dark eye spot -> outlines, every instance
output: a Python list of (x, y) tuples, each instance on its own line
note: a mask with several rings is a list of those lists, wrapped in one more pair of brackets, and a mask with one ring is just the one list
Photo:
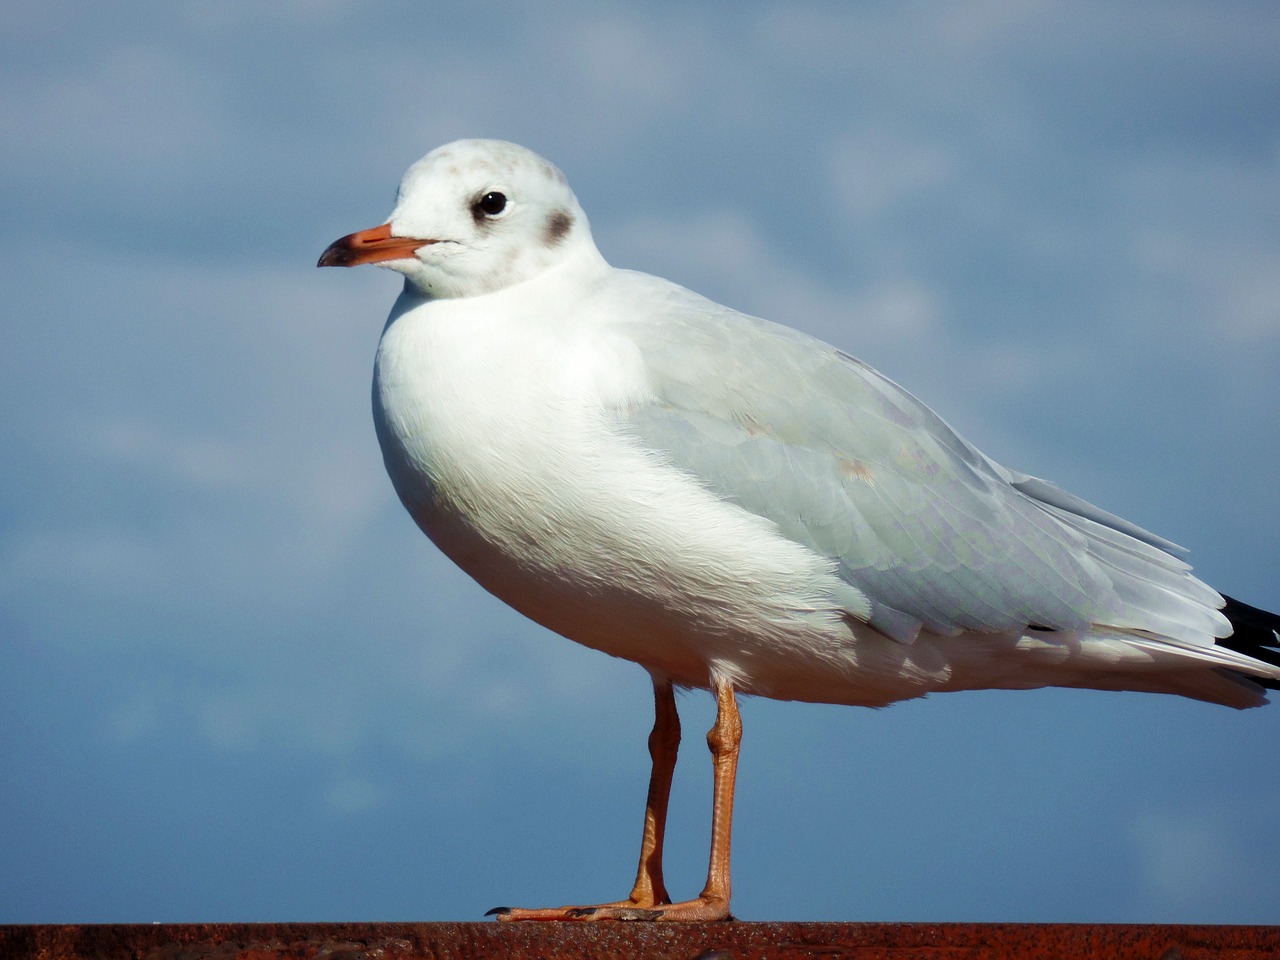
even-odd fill
[(505, 208), (507, 204), (507, 197), (503, 193), (495, 191), (486, 193), (475, 202), (472, 207), (473, 214), (477, 216), (492, 217), (499, 215)]
[(562, 241), (573, 225), (573, 217), (567, 212), (560, 209), (550, 214), (545, 222), (543, 237), (544, 244), (549, 247), (553, 247)]

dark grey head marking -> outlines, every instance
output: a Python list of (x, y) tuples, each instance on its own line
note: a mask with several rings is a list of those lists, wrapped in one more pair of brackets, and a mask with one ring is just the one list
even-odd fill
[(567, 183), (564, 174), (558, 168), (544, 160), (542, 164), (544, 174), (550, 179), (557, 183), (563, 184)]
[(562, 210), (556, 210), (549, 215), (544, 226), (543, 242), (548, 247), (553, 247), (560, 243), (568, 233), (574, 222), (572, 215)]

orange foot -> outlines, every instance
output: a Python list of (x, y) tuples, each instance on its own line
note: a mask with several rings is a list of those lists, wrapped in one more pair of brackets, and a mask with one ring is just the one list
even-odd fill
[(609, 920), (632, 921), (714, 921), (731, 919), (727, 898), (713, 897), (701, 897), (692, 900), (671, 904), (645, 906), (630, 900), (598, 905), (535, 909), (498, 907), (487, 912), (485, 916), (495, 916), (498, 921), (590, 921)]
[(668, 797), (679, 738), (679, 725), (672, 688), (669, 681), (654, 679), (656, 722), (649, 743), (653, 760), (640, 862), (635, 885), (628, 900), (596, 905), (538, 909), (497, 907), (485, 914), (501, 921), (716, 921), (732, 919), (729, 912), (730, 890), (730, 839), (734, 786), (742, 728), (732, 684), (721, 682), (716, 685), (717, 718), (707, 738), (713, 760), (712, 838), (707, 882), (700, 895), (692, 900), (669, 904), (662, 877), (661, 860)]

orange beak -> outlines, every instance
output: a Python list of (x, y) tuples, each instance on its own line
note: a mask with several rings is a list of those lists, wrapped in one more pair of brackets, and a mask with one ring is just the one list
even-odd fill
[(418, 248), (438, 241), (428, 239), (392, 236), (390, 224), (384, 225), (350, 234), (332, 243), (323, 253), (318, 262), (317, 267), (336, 266), (346, 267), (412, 257)]

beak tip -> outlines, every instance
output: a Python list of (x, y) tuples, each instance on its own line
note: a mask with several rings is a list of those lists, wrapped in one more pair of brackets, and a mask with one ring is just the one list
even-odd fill
[(317, 263), (317, 267), (350, 267), (368, 263), (379, 264), (387, 261), (409, 259), (413, 257), (416, 249), (437, 242), (431, 239), (392, 236), (390, 222), (375, 228), (350, 234), (332, 243), (322, 254)]
[(340, 241), (329, 246), (321, 255), (315, 266), (320, 267), (328, 267), (351, 266), (351, 259), (349, 255), (349, 250), (341, 245)]

